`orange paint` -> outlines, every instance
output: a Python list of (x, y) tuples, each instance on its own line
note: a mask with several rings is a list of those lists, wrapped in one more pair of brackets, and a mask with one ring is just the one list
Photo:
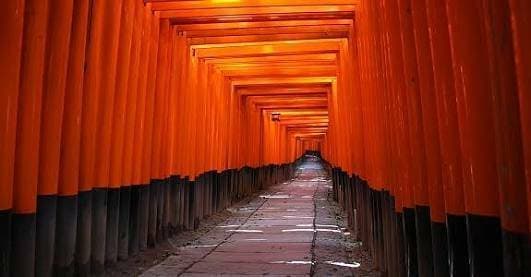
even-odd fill
[(122, 15), (120, 26), (119, 42), (116, 78), (115, 86), (116, 88), (113, 111), (113, 124), (111, 142), (111, 150), (109, 176), (109, 187), (114, 188), (118, 188), (125, 183), (123, 176), (124, 161), (123, 157), (124, 153), (125, 137), (125, 125), (127, 110), (128, 82), (130, 69), (132, 36), (134, 25), (135, 5), (135, 1), (131, 0), (127, 0), (123, 2), (122, 11)]
[(137, 110), (138, 98), (140, 94), (138, 89), (140, 62), (141, 46), (141, 39), (143, 20), (143, 8), (138, 1), (133, 1), (134, 8), (133, 12), (134, 18), (130, 56), (130, 62), (129, 67), (125, 69), (128, 71), (127, 76), (127, 81), (125, 115), (125, 127), (123, 146), (123, 151), (121, 163), (123, 168), (122, 173), (122, 186), (129, 186), (133, 184), (133, 154), (135, 146), (135, 123)]
[(97, 142), (96, 138), (98, 130), (99, 99), (101, 92), (100, 88), (101, 78), (101, 73), (100, 69), (102, 62), (101, 58), (104, 22), (104, 15), (105, 7), (102, 1), (95, 1), (91, 8), (89, 23), (91, 27), (88, 36), (88, 43), (86, 51), (86, 66), (84, 78), (83, 97), (81, 122), (81, 141), (79, 183), (79, 191), (90, 191), (95, 185), (95, 163), (96, 159), (95, 155), (97, 147)]
[(151, 176), (154, 180), (162, 177), (160, 173), (161, 161), (161, 148), (163, 125), (163, 119), (162, 114), (164, 102), (165, 88), (167, 77), (168, 58), (169, 52), (170, 27), (168, 21), (161, 21), (160, 25), (159, 46), (158, 55), (156, 88), (154, 92), (155, 94), (155, 98), (153, 120), (153, 129), (151, 167)]
[(420, 97), (422, 109), (422, 121), (425, 145), (426, 169), (426, 184), (422, 184), (428, 188), (430, 212), (432, 221), (441, 223), (445, 222), (444, 196), (443, 191), (441, 169), (441, 150), (439, 142), (439, 130), (435, 92), (433, 64), (431, 50), (426, 6), (424, 1), (411, 1), (417, 57), (418, 64), (419, 80)]
[(461, 147), (459, 139), (459, 131), (457, 117), (457, 106), (455, 95), (455, 86), (452, 66), (448, 61), (452, 60), (446, 11), (443, 0), (436, 1), (426, 1), (427, 16), (430, 35), (430, 43), (433, 60), (433, 64), (436, 102), (437, 106), (442, 176), (445, 206), (446, 213), (453, 215), (464, 215), (465, 210), (464, 203), (464, 197), (461, 161)]
[(38, 191), (39, 195), (56, 195), (58, 191), (59, 174), (63, 113), (65, 102), (65, 98), (70, 41), (73, 12), (74, 7), (73, 2), (69, 2), (50, 0), (49, 6), (50, 12), (48, 23), (48, 28), (44, 77), (44, 81), (42, 105), (40, 144), (46, 147), (40, 147)]
[(413, 21), (411, 11), (411, 0), (398, 0), (398, 6), (402, 38), (404, 73), (407, 91), (405, 96), (407, 101), (410, 143), (411, 159), (410, 178), (411, 186), (415, 205), (428, 205), (428, 192), (426, 184), (425, 154), (424, 150), (425, 148), (422, 122), (421, 103), (419, 97), (420, 92), (418, 82), (419, 78), (417, 64), (417, 59), (415, 51), (415, 45), (413, 25)]
[(95, 162), (95, 175), (96, 173), (95, 187), (101, 188), (105, 188), (109, 186), (110, 168), (112, 125), (113, 127), (113, 112), (116, 83), (116, 77), (118, 56), (119, 36), (123, 0), (106, 1), (104, 5), (104, 11), (103, 20), (104, 24), (102, 40), (101, 65), (98, 69), (101, 73), (101, 77), (99, 87), (101, 94), (99, 98), (97, 126), (98, 130), (96, 134), (97, 144)]
[(493, 88), (485, 80), (489, 75), (489, 58), (487, 49), (485, 45), (487, 38), (483, 28), (481, 10), (478, 10), (478, 0), (469, 1), (447, 0), (447, 7), (450, 37), (454, 69), (454, 76), (457, 88), (456, 92), (458, 117), (462, 155), (463, 184), (465, 195), (465, 205), (467, 213), (489, 216), (499, 216), (499, 209), (496, 162), (495, 151), (495, 135), (492, 126), (493, 112), (489, 97), (485, 97), (485, 93), (490, 93)]
[(39, 150), (41, 110), (43, 86), (43, 77), (45, 70), (45, 55), (49, 10), (48, 1), (31, 0), (26, 2), (25, 10), (23, 42), (18, 105), (16, 150), (13, 195), (13, 206), (14, 212), (24, 214), (36, 212), (36, 203), (39, 163)]
[(19, 86), (23, 36), (24, 14), (24, 0), (6, 2), (0, 12), (0, 32), (3, 36), (0, 40), (0, 81), (3, 85), (3, 91), (0, 95), (0, 153), (3, 153), (0, 159), (0, 210), (7, 210), (12, 208), (13, 204), (13, 186), (16, 138)]
[(159, 47), (158, 48), (159, 40), (159, 19), (155, 16), (153, 16), (150, 22), (152, 31), (149, 39), (150, 43), (150, 51), (148, 67), (148, 75), (151, 76), (148, 80), (147, 84), (146, 93), (147, 93), (146, 100), (145, 123), (145, 147), (143, 148), (142, 161), (142, 183), (149, 184), (152, 176), (151, 172), (152, 156), (153, 134), (153, 124), (155, 100), (156, 92), (155, 94), (157, 75), (157, 67)]
[(531, 53), (524, 49), (530, 49), (531, 45), (531, 36), (530, 19), (528, 15), (531, 10), (531, 2), (523, 0), (510, 0), (511, 17), (512, 21), (513, 40), (515, 55), (515, 63), (518, 81), (518, 90), (520, 109), (520, 116), (525, 164), (525, 172), (527, 187), (528, 223), (528, 230), (531, 234), (531, 143), (529, 138), (531, 138), (531, 109), (530, 105), (531, 101)]
[(134, 144), (133, 163), (133, 171), (132, 184), (137, 185), (146, 184), (143, 179), (142, 168), (142, 162), (145, 145), (146, 105), (146, 100), (148, 92), (148, 76), (150, 53), (153, 48), (151, 47), (152, 27), (152, 21), (151, 19), (152, 15), (149, 9), (144, 7), (141, 16), (144, 16), (143, 25), (143, 31), (141, 35), (140, 69), (139, 74), (138, 85), (139, 97), (138, 95), (137, 111), (135, 121)]
[(73, 9), (70, 45), (66, 81), (66, 92), (64, 102), (61, 143), (61, 152), (59, 174), (58, 195), (75, 196), (78, 192), (80, 164), (81, 119), (82, 109), (85, 58), (87, 29), (89, 17), (89, 0), (82, 0), (80, 1), (75, 1)]
[(515, 53), (512, 38), (512, 30), (509, 24), (511, 19), (509, 4), (505, 1), (492, 2), (485, 2), (483, 9), (484, 24), (488, 41), (488, 52), (490, 63), (490, 82), (492, 87), (491, 96), (494, 118), (493, 118), (496, 146), (496, 156), (501, 224), (504, 229), (526, 235), (528, 229), (527, 194), (524, 159), (520, 118), (517, 73), (514, 59), (507, 59), (508, 56), (514, 57)]

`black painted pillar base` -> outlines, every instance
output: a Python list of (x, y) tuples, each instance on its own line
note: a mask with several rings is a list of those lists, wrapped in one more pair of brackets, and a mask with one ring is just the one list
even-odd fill
[(128, 258), (129, 244), (129, 226), (131, 203), (131, 186), (120, 187), (120, 209), (119, 213), (118, 236), (118, 260), (125, 260)]
[(194, 181), (190, 181), (191, 189), (192, 194), (191, 194), (190, 198), (191, 202), (191, 218), (192, 222), (191, 227), (192, 225), (193, 230), (195, 230), (199, 227), (200, 211), (201, 213), (200, 206), (200, 195), (201, 183), (199, 177), (198, 179)]
[(92, 222), (91, 245), (91, 273), (94, 275), (101, 275), (104, 270), (106, 235), (107, 207), (107, 188), (94, 188), (92, 194)]
[(162, 241), (166, 240), (169, 236), (170, 210), (170, 192), (169, 179), (167, 178), (162, 181), (161, 185), (163, 193), (161, 196), (162, 206), (161, 205), (162, 212), (161, 231), (161, 235), (160, 240)]
[(12, 242), (11, 247), (11, 276), (24, 277), (30, 277), (35, 275), (35, 259), (36, 237), (36, 213), (28, 214), (20, 214), (14, 213), (12, 219)]
[(417, 246), (418, 270), (419, 276), (427, 276), (425, 277), (433, 276), (433, 263), (432, 240), (431, 228), (430, 213), (430, 208), (427, 206), (415, 206), (415, 222), (416, 230)]
[(521, 277), (528, 276), (531, 272), (531, 234), (527, 235), (523, 233), (517, 233), (502, 229), (503, 246), (504, 268), (505, 276), (517, 276), (515, 277), (523, 276)]
[(447, 214), (447, 220), (448, 244), (449, 271), (451, 276), (469, 276), (470, 274), (468, 260), (467, 235), (466, 220), (465, 216)]
[(190, 225), (191, 219), (190, 221), (190, 216), (191, 212), (190, 209), (191, 208), (190, 199), (191, 192), (190, 191), (190, 184), (188, 178), (184, 178), (182, 182), (183, 188), (183, 195), (184, 199), (183, 214), (184, 217), (183, 220), (185, 227), (186, 230), (190, 230), (192, 225)]
[(217, 179), (217, 175), (216, 171), (212, 171), (210, 180), (209, 191), (210, 196), (209, 203), (209, 215), (213, 214), (217, 212), (217, 196), (218, 198), (217, 191), (216, 183)]
[[(382, 209), (383, 236), (383, 253), (385, 261), (385, 265), (384, 272), (388, 274), (390, 272), (396, 272), (392, 269), (395, 267), (393, 252), (393, 237), (394, 233), (392, 230), (392, 215), (394, 212), (391, 205), (391, 197), (389, 191), (384, 191), (382, 194), (382, 201), (381, 205)], [(355, 176), (350, 176), (349, 179), (350, 194), (351, 202), (354, 202), (355, 197), (354, 184)], [(353, 215), (351, 220), (355, 226), (355, 216)], [(354, 208), (354, 203), (349, 204)], [(350, 209), (354, 210), (353, 208)]]
[(230, 204), (232, 195), (231, 188), (231, 183), (230, 185), (231, 179), (231, 172), (232, 171), (228, 170), (224, 172), (225, 174), (225, 176), (223, 182), (224, 189), (225, 191), (224, 208), (228, 208)]
[(140, 194), (142, 187), (137, 185), (131, 187), (130, 200), (129, 230), (128, 255), (132, 256), (136, 255), (139, 251), (139, 236), (140, 222), (139, 218), (140, 210)]
[(201, 186), (201, 200), (200, 198), (201, 211), (202, 211), (199, 219), (202, 220), (207, 217), (208, 217), (209, 213), (209, 194), (210, 172), (206, 172), (203, 176), (203, 178)]
[(438, 222), (431, 222), (432, 248), (433, 258), (434, 272), (434, 276), (439, 277), (444, 277), (449, 276), (448, 255), (448, 245), (446, 224)]
[(140, 189), (139, 204), (139, 248), (141, 251), (146, 249), (147, 247), (148, 235), (149, 217), (150, 203), (149, 205), (150, 199), (150, 185), (142, 185)]
[(109, 266), (117, 262), (118, 246), (118, 230), (120, 199), (120, 188), (109, 188), (107, 198), (107, 214), (106, 233), (105, 256), (105, 264)]
[(503, 276), (503, 262), (501, 234), (500, 220), (499, 218), (467, 214), (467, 224), (468, 246), (470, 257), (470, 273), (474, 276)]
[(0, 213), (0, 277), (5, 277), (9, 276), (10, 271), (11, 253), (11, 244), (12, 238), (11, 234), (12, 224), (12, 210), (1, 210)]
[(76, 271), (77, 275), (82, 276), (89, 276), (90, 274), (91, 239), (92, 221), (92, 191), (78, 192), (77, 229), (76, 240), (76, 253), (75, 257)]
[(148, 228), (147, 245), (150, 247), (154, 247), (156, 244), (156, 240), (157, 218), (157, 213), (158, 201), (157, 203), (158, 189), (157, 182), (153, 180), (149, 186), (149, 217), (148, 222), (149, 220)]
[(156, 238), (157, 242), (162, 242), (164, 239), (163, 229), (164, 213), (164, 199), (165, 191), (164, 180), (159, 180), (156, 182), (157, 192), (157, 219)]
[(188, 214), (189, 224), (189, 228), (195, 230), (196, 228), (196, 223), (199, 224), (199, 222), (196, 222), (196, 215), (197, 211), (195, 202), (196, 200), (196, 181), (188, 181), (189, 193), (188, 199), (189, 203), (188, 202), (189, 207), (188, 208), (189, 216)]
[(418, 272), (417, 251), (416, 239), (415, 220), (415, 213), (414, 209), (410, 208), (404, 208), (403, 211), (404, 245), (404, 250), (406, 254), (405, 258), (406, 258), (408, 276), (419, 276)]
[(178, 197), (177, 201), (178, 201), (177, 205), (178, 221), (177, 220), (178, 227), (177, 231), (180, 232), (184, 230), (185, 228), (185, 201), (184, 184), (183, 179), (179, 178), (178, 176), (177, 183)]
[[(373, 243), (374, 255), (377, 262), (379, 268), (385, 268), (385, 264), (383, 256), (383, 230), (382, 228), (383, 224), (382, 220), (381, 197), (381, 191), (371, 189), (372, 212), (373, 232), (373, 238), (372, 236)], [(347, 175), (343, 173), (343, 194), (345, 195), (343, 198), (343, 204), (346, 208), (348, 205), (348, 200), (346, 197), (348, 194), (348, 182)]]
[(53, 276), (53, 261), (55, 250), (55, 235), (56, 219), (57, 199), (57, 195), (38, 195), (37, 200), (36, 235), (35, 264), (35, 271), (41, 276)]
[(174, 218), (173, 235), (175, 235), (179, 233), (182, 229), (181, 224), (181, 198), (181, 193), (180, 180), (179, 176), (175, 176), (174, 180), (172, 183), (172, 193), (174, 197), (175, 202), (173, 203), (172, 204), (174, 211)]
[(196, 229), (199, 224), (199, 222), (203, 217), (204, 199), (204, 190), (205, 184), (204, 180), (205, 178), (203, 173), (202, 175), (198, 176), (198, 177), (195, 182), (195, 190), (194, 199), (196, 212), (195, 217), (194, 225), (194, 229)]
[(169, 236), (172, 236), (178, 232), (178, 205), (177, 207), (179, 194), (178, 189), (178, 177), (176, 176), (171, 176), (169, 179), (169, 206), (170, 210), (169, 217), (169, 224), (170, 224), (168, 228), (169, 234)]
[(396, 238), (397, 240), (397, 249), (396, 253), (398, 262), (397, 263), (399, 267), (398, 269), (397, 276), (404, 277), (402, 276), (407, 276), (407, 267), (406, 252), (405, 247), (406, 249), (404, 230), (403, 226), (404, 222), (403, 221), (404, 217), (403, 212), (397, 212), (395, 217), (396, 221), (396, 226), (395, 226), (397, 234)]
[(72, 196), (58, 196), (57, 203), (56, 241), (55, 252), (55, 275), (60, 276), (74, 276), (75, 266), (74, 260), (76, 253), (77, 220), (78, 208), (78, 196), (74, 195)]

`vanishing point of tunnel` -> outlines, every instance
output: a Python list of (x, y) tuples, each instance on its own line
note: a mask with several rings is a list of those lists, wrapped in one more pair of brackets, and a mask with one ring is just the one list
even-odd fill
[(0, 277), (65, 276), (337, 276), (428, 277), (460, 276), (531, 277), (531, 0), (1, 0), (0, 5)]

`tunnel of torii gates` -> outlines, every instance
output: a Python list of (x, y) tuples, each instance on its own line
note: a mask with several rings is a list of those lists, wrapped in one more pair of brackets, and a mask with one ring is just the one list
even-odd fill
[(306, 151), (319, 152), (331, 171), (334, 195), (349, 216), (352, 230), (371, 254), (380, 271), (389, 276), (530, 276), (531, 126), (531, 0), (182, 0), (5, 0), (0, 8), (0, 276), (98, 274), (108, 265), (138, 253), (181, 230), (196, 228), (199, 220), (268, 185), (292, 178), (295, 163)]

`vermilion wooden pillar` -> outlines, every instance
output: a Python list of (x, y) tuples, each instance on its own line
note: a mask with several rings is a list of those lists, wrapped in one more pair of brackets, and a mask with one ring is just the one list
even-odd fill
[(506, 276), (518, 276), (525, 275), (531, 268), (528, 243), (529, 235), (527, 231), (529, 224), (529, 219), (526, 209), (528, 205), (525, 171), (523, 143), (526, 138), (522, 136), (520, 120), (517, 72), (516, 64), (519, 60), (506, 58), (515, 56), (515, 50), (513, 40), (513, 30), (510, 25), (511, 19), (511, 13), (508, 1), (483, 1), (483, 9), (484, 27), (488, 38), (487, 47), (489, 55), (490, 70), (491, 100), (494, 116), (493, 120), (495, 133), (496, 147), (496, 158), (500, 207), (500, 213), (503, 241), (503, 252), (504, 272)]
[(127, 92), (126, 100), (123, 150), (122, 161), (122, 181), (120, 189), (118, 232), (118, 260), (124, 260), (128, 258), (129, 244), (129, 227), (131, 215), (131, 186), (133, 183), (133, 155), (135, 148), (134, 142), (135, 122), (137, 110), (137, 101), (139, 93), (138, 86), (141, 44), (141, 33), (143, 29), (143, 5), (138, 1), (132, 1), (133, 8), (132, 32), (129, 67), (125, 69), (127, 72)]
[(162, 212), (159, 218), (159, 229), (157, 237), (161, 240), (165, 240), (168, 236), (169, 212), (169, 192), (168, 188), (169, 182), (169, 162), (168, 158), (169, 150), (168, 146), (172, 136), (168, 132), (168, 125), (167, 127), (170, 104), (169, 103), (172, 59), (174, 55), (172, 50), (174, 44), (175, 34), (173, 26), (171, 24), (169, 29), (168, 56), (168, 62), (165, 68), (167, 75), (163, 85), (164, 85), (161, 97), (163, 105), (161, 111), (160, 109), (161, 116), (164, 120), (161, 127), (161, 145), (160, 162), (158, 170), (158, 176), (162, 181), (159, 194), (159, 208)]
[[(531, 105), (531, 54), (528, 50), (531, 46), (531, 18), (528, 16), (531, 11), (531, 2), (523, 0), (510, 0), (512, 30), (513, 38), (513, 44), (515, 55), (515, 63), (518, 81), (518, 90), (520, 110), (521, 133), (522, 133), (523, 152), (525, 163), (525, 170), (527, 189), (527, 204), (528, 228), (527, 233), (531, 234), (531, 139)], [(531, 265), (529, 265), (531, 254), (528, 246), (527, 252), (524, 257), (524, 261), (528, 261), (524, 266), (524, 270), (531, 271)], [(528, 234), (527, 245), (529, 245), (531, 239)]]
[[(386, 38), (382, 35), (382, 31), (385, 26), (383, 18), (375, 16), (375, 12), (381, 8), (381, 2), (375, 1), (373, 2), (365, 2), (360, 8), (360, 13), (356, 20), (357, 24), (356, 35), (359, 36), (358, 40), (360, 80), (362, 116), (364, 121), (363, 128), (364, 141), (366, 145), (364, 171), (360, 175), (366, 180), (368, 187), (362, 186), (360, 191), (366, 198), (360, 206), (362, 217), (360, 224), (362, 229), (361, 233), (364, 240), (368, 242), (368, 246), (375, 258), (375, 262), (384, 270), (388, 269), (388, 261), (386, 257), (386, 235), (387, 231), (384, 227), (384, 212), (382, 208), (382, 202), (385, 191), (389, 190), (389, 168), (386, 155), (389, 151), (389, 145), (386, 133), (386, 105), (387, 97), (385, 92), (390, 85), (385, 80), (385, 60), (382, 54), (385, 53), (385, 44)], [(343, 124), (348, 124), (344, 110), (339, 109), (337, 116)], [(339, 98), (338, 106), (342, 107), (342, 102), (346, 98)], [(352, 167), (346, 165), (341, 165), (348, 170)], [(349, 93), (340, 89), (339, 93)]]
[(169, 66), (170, 35), (171, 37), (169, 21), (163, 20), (160, 24), (160, 34), (159, 51), (157, 69), (157, 79), (155, 99), (155, 107), (153, 119), (153, 146), (152, 169), (153, 179), (160, 178), (161, 154), (161, 147), (163, 127), (163, 111), (166, 89), (166, 85), (168, 78), (167, 69)]
[(113, 121), (113, 112), (116, 81), (119, 39), (119, 35), (123, 0), (108, 2), (107, 0), (103, 5), (103, 23), (105, 27), (102, 30), (101, 57), (100, 66), (96, 69), (101, 72), (100, 80), (98, 88), (101, 92), (98, 105), (97, 126), (96, 138), (97, 144), (95, 159), (95, 180), (93, 192), (92, 213), (91, 271), (96, 274), (102, 273), (104, 267), (106, 243), (107, 205), (109, 185), (111, 148), (112, 141), (111, 141)]
[[(423, 220), (417, 220), (417, 228), (420, 233), (432, 235), (429, 242), (418, 241), (425, 246), (419, 245), (419, 257), (432, 255), (433, 259), (425, 259), (424, 267), (421, 270), (421, 275), (427, 275), (444, 276), (448, 275), (447, 256), (447, 251), (445, 235), (446, 231), (443, 226), (445, 221), (444, 208), (444, 197), (442, 185), (441, 166), (441, 157), (439, 141), (439, 130), (435, 95), (434, 74), (427, 15), (425, 1), (411, 1), (412, 5), (412, 9), (419, 78), (420, 97), (422, 108), (422, 122), (425, 141), (426, 167), (426, 177), (429, 199), (429, 214), (425, 214), (430, 222), (422, 225)], [(419, 215), (423, 215), (422, 208), (417, 210)], [(429, 249), (431, 253), (426, 253)], [(425, 235), (424, 239), (429, 238)]]
[(486, 80), (492, 77), (489, 71), (489, 58), (488, 45), (489, 37), (485, 31), (482, 11), (483, 5), (481, 0), (466, 1), (446, 0), (455, 79), (458, 117), (462, 155), (463, 184), (465, 197), (465, 205), (467, 213), (467, 228), (469, 256), (471, 274), (503, 276), (501, 233), (499, 215), (498, 179), (495, 150), (496, 146), (494, 129), (492, 127), (494, 115), (492, 104), (487, 96), (495, 89)]
[(0, 95), (0, 152), (3, 153), (0, 159), (0, 227), (0, 261), (0, 276), (7, 276), (10, 274), (11, 230), (11, 222), (13, 203), (13, 184), (16, 139), (18, 102), (20, 78), (20, 72), (22, 53), (23, 29), (25, 0), (7, 1), (0, 11), (0, 33), (3, 34), (0, 40), (0, 82), (3, 87), (3, 91)]
[[(447, 18), (444, 0), (426, 1), (427, 17), (430, 35), (430, 43), (433, 60), (433, 65), (437, 108), (440, 145), (442, 177), (444, 192), (448, 246), (448, 257), (450, 274), (459, 275), (468, 275), (468, 258), (466, 228), (462, 174), (461, 167), (461, 148), (460, 144), (454, 81), (450, 43)], [(438, 233), (443, 232), (441, 227), (436, 229)]]
[[(385, 14), (388, 33), (389, 50), (388, 48), (390, 79), (391, 87), (393, 91), (390, 95), (390, 100), (393, 113), (392, 112), (393, 131), (395, 139), (394, 146), (394, 152), (396, 164), (396, 170), (397, 177), (395, 207), (397, 210), (396, 224), (397, 240), (396, 251), (398, 267), (397, 269), (400, 276), (406, 275), (407, 265), (413, 263), (412, 266), (416, 267), (416, 261), (412, 261), (408, 258), (406, 234), (404, 226), (405, 210), (410, 218), (411, 212), (414, 207), (414, 202), (411, 179), (411, 173), (413, 164), (411, 162), (411, 147), (409, 129), (409, 109), (407, 103), (407, 95), (405, 69), (403, 65), (404, 59), (404, 53), (401, 34), (401, 27), (398, 1), (392, 0), (385, 2), (386, 12)], [(409, 230), (411, 230), (411, 223)]]
[(148, 67), (148, 73), (150, 77), (147, 84), (146, 112), (145, 113), (145, 147), (143, 148), (142, 169), (142, 182), (148, 186), (143, 192), (143, 198), (148, 203), (148, 207), (144, 214), (142, 220), (144, 224), (139, 232), (140, 242), (139, 249), (145, 249), (148, 244), (148, 233), (151, 227), (152, 219), (154, 211), (151, 199), (151, 193), (153, 190), (151, 183), (152, 171), (151, 173), (153, 139), (154, 135), (153, 130), (154, 112), (155, 106), (157, 71), (157, 67), (159, 48), (159, 25), (160, 21), (157, 16), (152, 16), (151, 22), (152, 26), (152, 30), (150, 39), (151, 45), (150, 55)]
[[(353, 138), (353, 146), (354, 164), (353, 166), (356, 174), (362, 174), (365, 170), (365, 154), (363, 144), (364, 146), (364, 119), (362, 111), (362, 100), (359, 79), (350, 76), (347, 81), (352, 83), (351, 87), (352, 91), (350, 95), (351, 99), (348, 103), (353, 106), (349, 110), (351, 114)], [(359, 75), (360, 71), (358, 60), (359, 58), (358, 48), (356, 42), (357, 29), (353, 26), (350, 31), (351, 35), (349, 39), (349, 55), (351, 68), (353, 75)], [(328, 143), (323, 142), (323, 146)], [(323, 154), (324, 151), (320, 152)]]
[(13, 195), (13, 204), (14, 210), (12, 230), (12, 262), (11, 275), (16, 276), (33, 276), (35, 272), (36, 217), (39, 150), (43, 80), (45, 68), (45, 55), (49, 9), (48, 1), (35, 1), (31, 0), (26, 2), (25, 10), (23, 46), (20, 77), (17, 128), (17, 138)]
[[(388, 123), (388, 119), (387, 102), (389, 98), (388, 93), (391, 86), (385, 73), (387, 68), (385, 56), (386, 48), (386, 38), (383, 34), (385, 21), (383, 16), (374, 16), (375, 24), (375, 31), (377, 34), (377, 55), (380, 57), (377, 63), (377, 71), (374, 76), (377, 86), (373, 95), (376, 96), (375, 103), (376, 112), (378, 116), (375, 123), (378, 127), (378, 146), (376, 154), (378, 158), (376, 166), (378, 179), (375, 180), (377, 183), (374, 203), (376, 208), (376, 215), (375, 228), (377, 232), (377, 245), (382, 267), (389, 269), (389, 260), (386, 258), (389, 251), (387, 242), (390, 238), (387, 236), (388, 230), (386, 227), (386, 211), (385, 207), (386, 195), (391, 189), (390, 174), (391, 176), (388, 155), (390, 151), (390, 139)], [(383, 6), (383, 1), (376, 1), (371, 13), (376, 14)], [(377, 73), (382, 72), (382, 74)]]
[(151, 51), (155, 50), (152, 46), (152, 14), (150, 8), (141, 6), (142, 11), (140, 16), (143, 16), (143, 29), (141, 35), (141, 44), (139, 68), (138, 87), (139, 95), (137, 98), (137, 112), (135, 117), (134, 144), (136, 146), (133, 153), (132, 180), (131, 211), (129, 229), (129, 247), (128, 251), (130, 255), (136, 255), (140, 249), (142, 242), (141, 231), (144, 227), (147, 227), (148, 215), (147, 211), (149, 206), (148, 201), (147, 186), (147, 182), (143, 180), (142, 164), (145, 145), (146, 100), (148, 92), (148, 80), (150, 76), (148, 73)]
[(74, 273), (75, 269), (76, 244), (78, 210), (78, 196), (80, 155), (81, 127), (84, 75), (86, 42), (88, 30), (89, 0), (74, 0), (68, 63), (66, 75), (66, 90), (62, 125), (60, 166), (59, 171), (57, 213), (56, 236), (60, 235), (62, 239), (56, 240), (54, 265), (56, 274), (63, 275), (69, 275)]
[(37, 208), (36, 259), (36, 272), (48, 275), (53, 275), (53, 268), (55, 249), (57, 202), (62, 126), (68, 62), (73, 9), (73, 2), (67, 2), (55, 0), (49, 0), (49, 7), (50, 11), (48, 23), (44, 78), (42, 106), (40, 144), (44, 146), (40, 148)]
[(150, 188), (150, 209), (148, 235), (148, 245), (154, 245), (157, 240), (157, 234), (159, 233), (157, 229), (159, 219), (162, 215), (159, 216), (158, 209), (159, 192), (161, 178), (160, 174), (161, 158), (161, 147), (163, 127), (163, 117), (162, 113), (165, 100), (164, 96), (165, 92), (165, 83), (167, 79), (167, 74), (166, 69), (168, 65), (170, 34), (170, 27), (168, 19), (160, 22), (157, 65), (156, 74), (156, 84), (154, 94), (154, 106), (153, 111), (151, 159), (150, 172), (151, 181)]
[[(413, 20), (411, 10), (411, 0), (398, 0), (398, 7), (402, 40), (404, 74), (405, 78), (407, 95), (405, 96), (407, 101), (411, 159), (410, 181), (415, 205), (420, 207), (420, 211), (425, 210), (428, 204), (429, 198), (426, 180), (424, 138), (423, 132), (421, 104), (419, 96), (419, 79), (415, 49), (415, 44)], [(417, 266), (412, 263), (418, 264), (418, 274), (426, 274), (432, 269), (426, 269), (431, 267), (432, 261), (426, 255), (431, 252), (429, 248), (427, 249), (426, 242), (431, 240), (431, 235), (430, 228), (416, 228), (417, 222), (421, 225), (427, 224), (425, 219), (423, 220), (420, 212), (420, 217), (411, 218), (406, 210), (404, 214), (404, 220), (407, 243), (407, 251), (411, 254), (409, 263), (410, 267), (410, 274), (417, 274)], [(423, 255), (421, 260), (417, 251), (418, 247), (423, 249)]]
[[(96, 181), (95, 165), (97, 148), (98, 119), (100, 98), (103, 93), (100, 88), (102, 73), (100, 69), (104, 62), (101, 57), (103, 49), (103, 34), (105, 14), (105, 6), (103, 1), (92, 1), (89, 7), (89, 22), (90, 28), (87, 35), (86, 56), (86, 67), (84, 71), (84, 78), (83, 97), (81, 123), (81, 140), (80, 161), (78, 207), (78, 228), (76, 246), (76, 270), (79, 274), (86, 275), (90, 274), (90, 262), (92, 251), (93, 204), (94, 188)], [(95, 240), (101, 240), (101, 235)]]
[(518, 81), (518, 86), (522, 131), (526, 169), (528, 204), (529, 232), (531, 232), (531, 203), (530, 199), (531, 195), (531, 144), (527, 138), (531, 137), (531, 119), (530, 112), (531, 94), (529, 93), (531, 86), (531, 52), (524, 50), (531, 48), (531, 36), (530, 19), (528, 15), (531, 10), (531, 2), (523, 0), (509, 0), (511, 11), (511, 24), (513, 33), (513, 41), (515, 56), (515, 63)]
[(115, 86), (115, 94), (113, 112), (113, 123), (112, 128), (109, 176), (109, 185), (107, 203), (107, 222), (106, 231), (105, 264), (112, 264), (116, 262), (118, 257), (118, 248), (120, 209), (120, 187), (126, 183), (123, 177), (124, 161), (125, 127), (125, 122), (127, 113), (128, 85), (129, 73), (131, 66), (130, 62), (131, 54), (132, 35), (135, 19), (135, 0), (125, 0), (122, 5), (122, 15), (120, 25), (118, 48), (117, 66)]
[(399, 106), (401, 98), (400, 94), (404, 91), (404, 82), (402, 62), (402, 48), (399, 30), (400, 26), (396, 12), (396, 1), (392, 1), (384, 0), (380, 8), (383, 12), (383, 33), (385, 45), (385, 49), (384, 53), (386, 60), (385, 66), (386, 70), (386, 78), (388, 83), (387, 102), (388, 127), (390, 148), (389, 159), (389, 183), (392, 187), (388, 205), (392, 212), (389, 216), (389, 225), (390, 235), (386, 237), (391, 248), (384, 251), (389, 255), (390, 263), (389, 272), (395, 272), (397, 276), (404, 276), (406, 268), (405, 265), (403, 248), (400, 246), (403, 239), (402, 225), (403, 209), (403, 196), (402, 191), (403, 184), (407, 183), (408, 170), (407, 169), (409, 152), (400, 146), (405, 142), (405, 134), (402, 125), (407, 122), (404, 107)]
[(160, 21), (157, 16), (151, 16), (150, 19), (151, 29), (149, 58), (148, 69), (147, 73), (149, 76), (146, 86), (147, 94), (146, 98), (145, 123), (144, 133), (145, 139), (145, 146), (142, 151), (141, 172), (142, 183), (146, 185), (142, 192), (142, 200), (140, 201), (147, 205), (146, 210), (142, 211), (141, 218), (141, 227), (139, 231), (139, 247), (141, 250), (147, 248), (148, 236), (148, 231), (150, 224), (150, 214), (151, 210), (150, 195), (151, 188), (150, 184), (151, 178), (151, 165), (153, 129), (153, 115), (155, 99), (155, 91), (157, 71), (159, 29), (159, 23)]

